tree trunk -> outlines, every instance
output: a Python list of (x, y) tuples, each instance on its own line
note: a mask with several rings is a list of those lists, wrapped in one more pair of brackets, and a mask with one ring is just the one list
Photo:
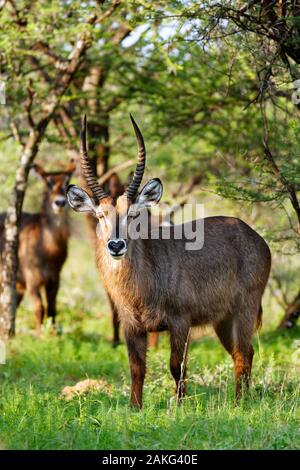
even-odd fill
[(300, 290), (294, 299), (287, 307), (285, 311), (285, 313), (278, 327), (278, 329), (290, 329), (294, 327), (300, 315)]
[(38, 150), (38, 144), (45, 129), (41, 129), (42, 133), (32, 130), (25, 146), (22, 151), (18, 168), (16, 172), (16, 180), (11, 195), (6, 215), (4, 227), (5, 240), (4, 247), (2, 254), (2, 286), (0, 297), (1, 310), (0, 321), (0, 339), (7, 339), (15, 334), (16, 295), (16, 287), (18, 263), (18, 240), (20, 225), (22, 207), (26, 189), (29, 171), (33, 160)]
[(82, 87), (82, 91), (86, 93), (88, 97), (84, 102), (84, 106), (88, 109), (89, 117), (88, 131), (89, 137), (89, 157), (91, 160), (96, 176), (101, 177), (108, 169), (108, 161), (110, 152), (109, 143), (109, 113), (102, 108), (101, 97), (101, 93), (107, 77), (108, 71), (97, 65), (93, 65), (89, 70)]
[(99, 178), (108, 171), (108, 165), (110, 153), (109, 136), (109, 115), (103, 116), (101, 119), (102, 123), (91, 123), (90, 130), (91, 139), (91, 143), (90, 148), (92, 161), (94, 160), (96, 168), (96, 173)]
[[(31, 105), (27, 110), (28, 121), (31, 129), (27, 140), (22, 150), (19, 166), (17, 170), (15, 184), (11, 196), (4, 226), (4, 232), (5, 242), (2, 254), (3, 263), (2, 270), (2, 291), (0, 297), (0, 303), (1, 307), (0, 316), (0, 339), (6, 339), (15, 333), (16, 297), (16, 284), (18, 261), (18, 237), (20, 228), (21, 214), (27, 183), (29, 171), (32, 163), (38, 151), (38, 145), (44, 135), (48, 125), (53, 117), (62, 97), (65, 93), (73, 79), (78, 69), (82, 57), (91, 44), (91, 36), (90, 32), (83, 32), (76, 42), (68, 58), (68, 64), (62, 73), (59, 71), (55, 80), (53, 80), (54, 85), (47, 98), (41, 105), (41, 117), (38, 123), (34, 124), (31, 114)], [(110, 16), (120, 3), (116, 1), (112, 5), (99, 19), (95, 13), (86, 21), (91, 25)]]

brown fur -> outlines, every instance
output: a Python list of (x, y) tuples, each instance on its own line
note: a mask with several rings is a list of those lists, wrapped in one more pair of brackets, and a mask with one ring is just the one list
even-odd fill
[[(204, 247), (198, 251), (185, 251), (185, 240), (177, 240), (173, 238), (171, 228), (171, 239), (128, 240), (128, 250), (125, 258), (120, 261), (113, 260), (107, 252), (105, 240), (97, 238), (97, 263), (110, 297), (116, 306), (123, 326), (128, 347), (132, 374), (132, 394), (131, 403), (140, 407), (142, 403), (142, 387), (145, 371), (146, 349), (146, 332), (169, 330), (171, 343), (171, 371), (177, 385), (178, 385), (185, 341), (190, 326), (212, 324), (222, 344), (233, 358), (235, 366), (236, 386), (236, 397), (238, 397), (243, 378), (247, 386), (251, 370), (253, 351), (251, 343), (252, 337), (261, 316), (261, 298), (269, 276), (271, 256), (268, 246), (259, 235), (241, 220), (228, 217), (211, 217), (205, 219), (204, 232)], [(124, 198), (119, 198), (116, 204), (117, 208), (121, 213), (126, 211)]]
[[(119, 176), (114, 172), (107, 181), (104, 188), (113, 200), (115, 200), (125, 192), (126, 186), (121, 183)], [(107, 295), (110, 307), (111, 313), (112, 322), (113, 330), (113, 346), (115, 347), (120, 344), (120, 322), (118, 313), (117, 308), (112, 299), (108, 291), (107, 290)], [(90, 214), (87, 214), (88, 225), (89, 229), (90, 235), (95, 245), (97, 240), (96, 233), (97, 220)], [(148, 345), (153, 348), (157, 348), (159, 337), (159, 333), (153, 332), (148, 334)], [(155, 226), (159, 226), (164, 222), (163, 218), (161, 214), (157, 215), (159, 216), (153, 217), (152, 215), (152, 222)], [(149, 211), (149, 217), (151, 215)], [(100, 274), (102, 279), (101, 272)]]
[[(68, 216), (66, 208), (57, 208), (58, 213), (54, 212), (53, 205), (57, 199), (67, 202), (65, 196), (65, 190), (75, 166), (71, 163), (65, 171), (47, 173), (41, 167), (36, 165), (35, 169), (46, 185), (43, 202), (42, 211), (36, 214), (24, 213), (22, 215), (18, 251), (18, 260), (19, 264), (17, 286), (17, 306), (21, 302), (25, 292), (31, 297), (35, 318), (37, 334), (39, 333), (46, 309), (43, 304), (41, 292), (45, 287), (47, 302), (47, 313), (54, 323), (56, 315), (56, 298), (59, 287), (60, 273), (67, 256), (67, 247), (69, 234), (68, 225)], [(2, 254), (4, 241), (3, 234), (5, 214), (0, 214), (0, 250)]]
[[(80, 212), (89, 211), (98, 219), (99, 236), (96, 240), (97, 264), (109, 296), (116, 308), (124, 331), (127, 344), (132, 381), (131, 392), (131, 405), (142, 407), (142, 391), (146, 368), (147, 333), (168, 330), (170, 334), (171, 355), (170, 368), (180, 399), (186, 391), (181, 386), (181, 364), (184, 360), (185, 346), (192, 326), (212, 325), (224, 347), (233, 358), (235, 371), (235, 398), (239, 397), (243, 382), (247, 388), (250, 378), (253, 355), (252, 339), (254, 331), (261, 321), (261, 300), (269, 275), (271, 264), (271, 254), (268, 246), (262, 237), (240, 219), (220, 216), (204, 218), (204, 243), (202, 249), (187, 251), (185, 234), (196, 233), (197, 221), (186, 223), (180, 239), (176, 236), (178, 226), (168, 227), (169, 237), (163, 236), (165, 228), (160, 226), (154, 229), (150, 238), (130, 239), (130, 220), (137, 210), (155, 205), (161, 199), (162, 185), (159, 179), (153, 179), (137, 194), (145, 168), (146, 152), (143, 137), (134, 119), (130, 116), (137, 139), (138, 149), (138, 161), (133, 178), (126, 193), (117, 198), (112, 198), (98, 185), (89, 165), (86, 138), (86, 118), (84, 117), (81, 138), (81, 164), (88, 179), (89, 185), (98, 200), (98, 205), (80, 188), (73, 186), (68, 187), (68, 199), (73, 209)], [(129, 226), (126, 235), (122, 232), (126, 219)], [(130, 207), (133, 202), (134, 206), (130, 215)]]

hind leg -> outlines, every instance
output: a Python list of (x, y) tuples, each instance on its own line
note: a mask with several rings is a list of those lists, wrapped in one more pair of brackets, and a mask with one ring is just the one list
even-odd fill
[(252, 362), (254, 354), (254, 350), (251, 343), (244, 348), (240, 348), (234, 351), (233, 356), (235, 372), (235, 399), (237, 402), (241, 395), (243, 388), (248, 392), (250, 379), (251, 378)]
[(159, 340), (159, 333), (157, 332), (152, 332), (148, 334), (148, 344), (150, 348), (154, 348), (157, 349)]
[(237, 401), (241, 395), (243, 388), (248, 389), (251, 373), (254, 351), (251, 343), (252, 339), (253, 329), (251, 324), (250, 326), (244, 317), (245, 322), (240, 322), (236, 319), (229, 318), (222, 321), (217, 325), (215, 326), (215, 330), (222, 344), (232, 357), (234, 362), (235, 384), (235, 400)]
[(19, 282), (17, 282), (16, 287), (17, 294), (16, 295), (16, 302), (17, 308), (18, 308), (24, 296), (25, 290), (26, 290), (25, 285), (24, 285)]
[(36, 329), (36, 334), (38, 335), (40, 334), (41, 326), (43, 322), (45, 309), (44, 308), (40, 292), (38, 288), (34, 289), (30, 289), (29, 294), (31, 298), (33, 303), (33, 307), (35, 315)]
[(24, 295), (23, 293), (17, 292), (16, 302), (17, 308), (18, 308), (23, 299)]
[(178, 400), (184, 397), (186, 393), (186, 367), (185, 348), (187, 351), (189, 340), (189, 326), (182, 323), (175, 329), (174, 328), (170, 329), (170, 344), (171, 348), (170, 363), (170, 370), (175, 382), (176, 386), (175, 392)]

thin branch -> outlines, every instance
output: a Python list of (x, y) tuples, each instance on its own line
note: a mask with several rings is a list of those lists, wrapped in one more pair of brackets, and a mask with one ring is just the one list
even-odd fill
[[(27, 19), (23, 18), (20, 15), (20, 9), (19, 11), (14, 0), (8, 0), (7, 3), (11, 5), (12, 9), (11, 10), (12, 15), (14, 18), (14, 22), (19, 26), (22, 28), (24, 28), (27, 24)], [(28, 5), (27, 8), (23, 8), (24, 11), (28, 10)]]
[(76, 155), (79, 154), (79, 149), (78, 145), (75, 144), (74, 139), (71, 138), (65, 127), (60, 115), (56, 114), (54, 118), (54, 123), (63, 142), (67, 149), (76, 154)]
[(98, 181), (100, 185), (104, 185), (110, 178), (114, 173), (117, 173), (130, 167), (134, 165), (135, 165), (136, 161), (133, 159), (127, 161), (115, 166), (109, 170), (100, 177)]
[(263, 140), (264, 154), (267, 161), (275, 176), (285, 189), (288, 194), (293, 208), (296, 214), (298, 222), (298, 235), (300, 235), (300, 208), (299, 203), (294, 185), (287, 180), (276, 163), (275, 158), (270, 148), (269, 143), (269, 131), (267, 118), (266, 113), (266, 107), (265, 102), (262, 98), (261, 103), (261, 113), (263, 121)]
[(114, 34), (111, 41), (113, 43), (111, 44), (117, 45), (121, 43), (132, 31), (132, 27), (128, 25), (122, 24), (120, 27), (115, 30), (114, 29)]
[[(273, 278), (281, 294), (281, 299), (277, 297), (277, 300), (283, 309), (287, 308), (286, 307), (289, 303), (289, 301), (287, 297), (287, 293), (284, 290), (284, 289), (282, 281), (281, 276), (276, 274), (277, 273), (273, 273), (272, 279)], [(275, 294), (274, 291), (273, 294)]]
[(31, 81), (30, 81), (26, 89), (27, 93), (27, 98), (25, 102), (25, 108), (27, 116), (28, 123), (30, 128), (33, 129), (34, 129), (35, 125), (32, 115), (31, 111), (32, 109), (34, 97), (34, 92), (32, 88), (31, 87)]
[(111, 101), (103, 108), (103, 111), (106, 113), (108, 113), (115, 109), (115, 108), (121, 104), (122, 100), (120, 97), (113, 97)]
[(43, 79), (44, 80), (48, 83), (51, 83), (51, 79), (52, 80), (50, 76), (47, 72), (48, 65), (41, 65), (39, 61), (36, 56), (31, 55), (27, 55), (27, 57), (31, 65), (31, 66), (30, 70), (23, 74), (23, 76), (34, 73), (34, 72), (38, 72)]
[(69, 114), (69, 113), (68, 109), (64, 106), (62, 106), (58, 111), (63, 123), (65, 128), (68, 133), (73, 139), (77, 141), (78, 139), (78, 132), (77, 132), (73, 121)]
[(120, 142), (128, 135), (126, 134), (128, 133), (124, 132), (120, 134), (113, 139), (115, 140), (112, 140), (110, 146), (111, 148), (115, 148), (119, 142)]
[(121, 0), (114, 0), (112, 3), (111, 7), (106, 10), (102, 15), (98, 16), (96, 14), (92, 15), (88, 21), (86, 22), (89, 24), (97, 24), (102, 22), (107, 18), (112, 15), (112, 14), (117, 8), (121, 3)]
[(8, 133), (10, 134), (7, 134), (4, 136), (0, 138), (0, 142), (3, 142), (7, 140), (12, 137), (14, 137), (14, 134), (12, 133)]
[(56, 69), (60, 70), (64, 70), (67, 68), (68, 62), (59, 56), (51, 50), (49, 44), (43, 41), (38, 41), (33, 45), (31, 49), (34, 53), (35, 56), (37, 50), (39, 56), (41, 52), (48, 58), (49, 63), (50, 63), (54, 65)]
[(20, 145), (23, 149), (25, 146), (25, 145), (23, 141), (18, 128), (15, 122), (13, 120), (10, 124), (10, 126), (12, 130), (12, 134), (14, 138)]

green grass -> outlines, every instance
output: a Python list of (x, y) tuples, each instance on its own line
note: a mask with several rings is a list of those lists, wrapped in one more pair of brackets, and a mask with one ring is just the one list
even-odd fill
[[(128, 405), (130, 380), (126, 348), (123, 344), (113, 350), (110, 341), (111, 335), (110, 320), (104, 292), (98, 280), (89, 246), (81, 241), (73, 240), (70, 249), (70, 256), (64, 271), (59, 300), (59, 334), (53, 335), (51, 329), (46, 326), (41, 339), (33, 336), (33, 320), (29, 305), (26, 301), (18, 313), (18, 336), (8, 344), (7, 364), (0, 367), (1, 388), (0, 413), (0, 446), (9, 449), (294, 449), (299, 448), (299, 419), (300, 415), (299, 382), (300, 359), (299, 344), (299, 328), (291, 333), (273, 332), (277, 320), (269, 310), (265, 327), (255, 339), (255, 355), (251, 393), (236, 407), (233, 403), (233, 370), (230, 358), (215, 338), (207, 334), (198, 335), (191, 343), (189, 358), (188, 396), (179, 408), (172, 398), (174, 387), (168, 368), (168, 336), (163, 334), (157, 351), (151, 350), (148, 355), (148, 369), (144, 390), (144, 407), (142, 412), (132, 411)], [(86, 378), (102, 378), (109, 384), (108, 391), (86, 393), (68, 402), (60, 396), (63, 386), (72, 385)]]

